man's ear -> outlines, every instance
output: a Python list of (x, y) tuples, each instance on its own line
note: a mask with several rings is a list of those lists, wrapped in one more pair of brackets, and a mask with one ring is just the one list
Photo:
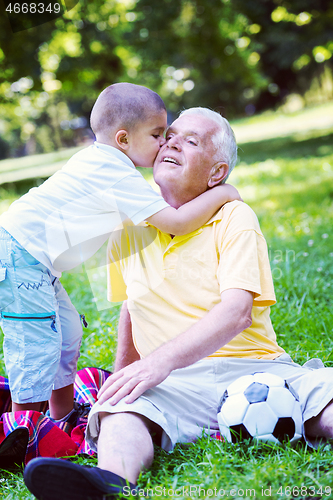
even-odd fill
[(221, 183), (227, 176), (229, 172), (229, 167), (227, 163), (223, 162), (218, 162), (212, 167), (209, 179), (208, 180), (208, 187), (213, 187)]
[(117, 145), (120, 149), (127, 150), (129, 146), (129, 135), (127, 131), (123, 129), (120, 130), (119, 129), (115, 135), (115, 141)]

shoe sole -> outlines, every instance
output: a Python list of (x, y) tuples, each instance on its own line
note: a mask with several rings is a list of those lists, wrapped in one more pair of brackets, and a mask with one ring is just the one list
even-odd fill
[(60, 459), (44, 458), (42, 463), (38, 460), (30, 462), (24, 472), (24, 477), (26, 485), (31, 492), (35, 495), (38, 500), (100, 500), (116, 498), (118, 494), (105, 494), (93, 481), (89, 479), (89, 471), (76, 464)]
[(0, 446), (0, 469), (5, 469), (9, 470), (14, 469), (21, 466), (24, 461), (28, 444), (29, 438), (29, 432), (27, 428), (23, 427), (19, 427), (12, 431), (2, 442)]

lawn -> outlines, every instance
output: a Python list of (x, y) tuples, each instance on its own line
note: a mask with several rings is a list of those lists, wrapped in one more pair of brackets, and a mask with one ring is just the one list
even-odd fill
[[(267, 239), (278, 304), (272, 307), (272, 320), (280, 343), (298, 363), (302, 363), (313, 357), (320, 357), (327, 366), (333, 366), (333, 315), (331, 306), (333, 282), (333, 248), (331, 231), (333, 216), (333, 129), (322, 108), (324, 127), (314, 126), (314, 115), (310, 113), (309, 126), (304, 126), (304, 115), (288, 117), (267, 115), (235, 124), (236, 135), (241, 138), (239, 155), (240, 161), (230, 180), (239, 190), (243, 198), (257, 212), (263, 232)], [(185, 447), (179, 446), (170, 455), (158, 449), (152, 468), (140, 476), (139, 487), (153, 489), (152, 497), (204, 498), (217, 497), (247, 498), (251, 497), (281, 499), (290, 498), (333, 498), (329, 488), (333, 485), (333, 452), (328, 444), (314, 451), (301, 444), (296, 447), (272, 448), (265, 445), (242, 444), (232, 445), (203, 437), (196, 443)], [(103, 251), (84, 267), (64, 275), (62, 280), (78, 310), (86, 315), (89, 325), (85, 332), (79, 367), (92, 365), (108, 368), (112, 366), (116, 344), (115, 338), (120, 304), (112, 306), (105, 301), (105, 277)], [(13, 500), (33, 498), (25, 489), (21, 475), (2, 472), (0, 497)], [(27, 184), (14, 190), (0, 189), (0, 213), (21, 192), (27, 188)], [(0, 359), (0, 372), (4, 373), (4, 362)], [(251, 132), (251, 127), (257, 128), (256, 137)]]

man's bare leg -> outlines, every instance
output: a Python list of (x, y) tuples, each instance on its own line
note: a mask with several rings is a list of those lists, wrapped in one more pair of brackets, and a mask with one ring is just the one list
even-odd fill
[(304, 425), (305, 429), (305, 434), (310, 437), (324, 438), (329, 439), (333, 439), (333, 400), (316, 416), (306, 421)]
[(154, 454), (153, 442), (149, 430), (149, 420), (142, 416), (134, 413), (117, 413), (119, 414), (100, 413), (101, 425), (98, 441), (98, 466), (103, 469), (113, 472), (126, 479), (135, 485), (141, 470), (150, 466), (153, 460)]

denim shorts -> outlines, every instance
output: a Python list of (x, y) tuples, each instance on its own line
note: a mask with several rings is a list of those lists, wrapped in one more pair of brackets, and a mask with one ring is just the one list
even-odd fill
[(46, 267), (32, 256), (4, 229), (0, 227), (0, 323), (4, 336), (3, 348), (6, 368), (13, 402), (20, 404), (34, 402), (45, 401), (50, 398), (53, 389), (60, 389), (74, 382), (82, 335), (82, 329), (80, 317), (58, 279), (54, 277)]

